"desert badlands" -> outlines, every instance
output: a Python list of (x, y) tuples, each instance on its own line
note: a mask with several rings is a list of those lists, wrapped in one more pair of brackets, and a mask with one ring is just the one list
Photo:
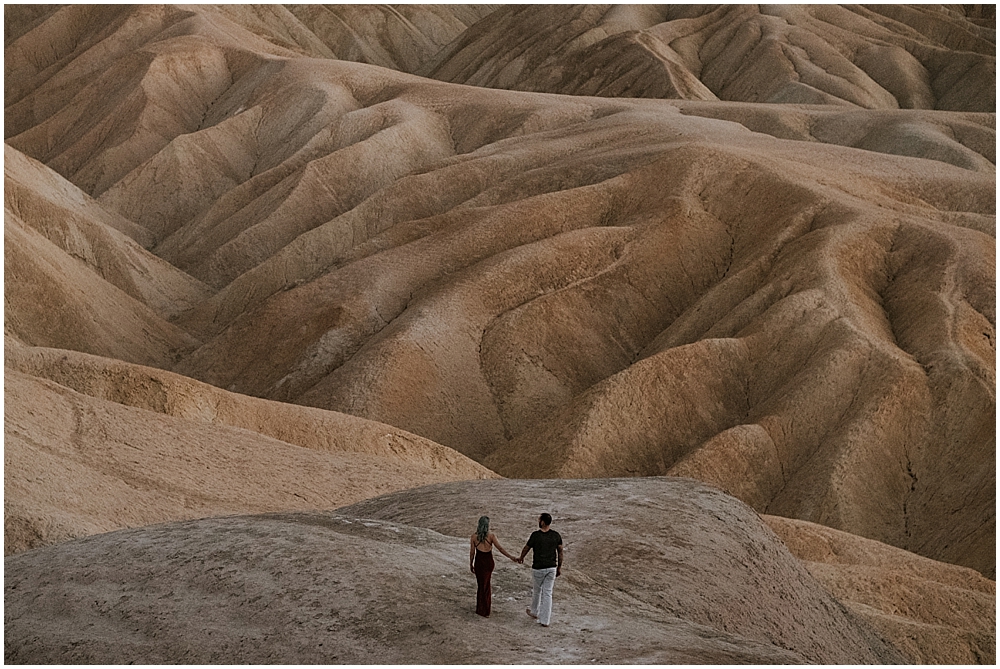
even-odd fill
[[(975, 5), (821, 5), (436, 5), (4, 5), (4, 660), (9, 663), (862, 663), (996, 663), (995, 7)], [(476, 583), (464, 564), (477, 518), (485, 513), (508, 549), (518, 551), (541, 511), (550, 511), (566, 545), (552, 626), (544, 630), (525, 616), (530, 569), (498, 559), (490, 619), (474, 615)]]

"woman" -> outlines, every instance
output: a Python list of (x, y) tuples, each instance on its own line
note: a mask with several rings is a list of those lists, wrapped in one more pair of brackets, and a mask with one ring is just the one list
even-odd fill
[(476, 613), (484, 617), (489, 617), (491, 610), (491, 576), (495, 565), (492, 552), (494, 546), (505, 556), (516, 562), (514, 557), (505, 551), (498, 541), (494, 533), (489, 530), (489, 520), (488, 516), (481, 516), (479, 520), (476, 532), (470, 538), (470, 570), (476, 575), (478, 584)]

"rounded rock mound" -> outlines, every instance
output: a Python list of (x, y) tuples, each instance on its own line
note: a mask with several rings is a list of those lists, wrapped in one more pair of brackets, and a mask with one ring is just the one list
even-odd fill
[[(5, 558), (5, 662), (361, 663), (453, 663), (484, 653), (496, 663), (892, 663), (903, 658), (865, 623), (828, 594), (749, 507), (719, 491), (687, 479), (651, 478), (572, 481), (490, 481), (445, 483), (383, 496), (329, 513), (288, 513), (198, 520), (113, 532)], [(487, 621), (474, 615), (475, 584), (467, 568), (468, 535), (481, 512), (490, 515), (500, 540), (515, 551), (543, 509), (551, 512), (565, 543), (566, 565), (556, 585), (553, 625), (544, 631), (522, 613), (531, 591), (528, 569), (500, 558), (493, 579), (493, 614)]]

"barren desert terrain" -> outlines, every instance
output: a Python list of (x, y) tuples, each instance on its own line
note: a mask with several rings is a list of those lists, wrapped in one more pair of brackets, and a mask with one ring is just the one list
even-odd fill
[[(479, 651), (498, 663), (995, 663), (996, 653), (995, 11), (991, 6), (221, 5), (4, 5), (4, 362), (5, 660), (9, 662), (466, 663)], [(567, 541), (567, 571), (556, 586), (556, 622), (543, 633), (523, 614), (528, 568), (498, 563), (492, 618), (478, 619), (464, 554), (478, 515), (487, 513), (512, 551), (547, 509)]]

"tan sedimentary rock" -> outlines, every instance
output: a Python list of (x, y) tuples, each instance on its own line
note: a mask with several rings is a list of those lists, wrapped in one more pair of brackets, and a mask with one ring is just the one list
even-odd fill
[(802, 104), (834, 104), (874, 109), (907, 108), (995, 111), (995, 29), (984, 28), (960, 12), (941, 7), (802, 5), (614, 6), (600, 5), (546, 6), (508, 6), (484, 18), (417, 71), (421, 74), (448, 81), (501, 88), (611, 97), (648, 97)]
[[(137, 246), (105, 230), (113, 255), (148, 267), (148, 286), (188, 285), (183, 314), (159, 297), (145, 304), (100, 263), (73, 258), (51, 225), (8, 217), (7, 334), (28, 344), (71, 349), (166, 368), (232, 391), (348, 413), (396, 426), (456, 450), (507, 476), (562, 477), (680, 474), (718, 485), (763, 512), (813, 521), (995, 575), (995, 114), (899, 108), (909, 106), (980, 110), (990, 32), (943, 9), (720, 9), (700, 17), (656, 18), (657, 9), (615, 10), (618, 23), (655, 32), (717, 24), (718, 86), (705, 65), (697, 81), (722, 91), (754, 86), (721, 65), (747, 60), (747, 74), (802, 92), (774, 73), (777, 61), (802, 55), (845, 73), (806, 84), (858, 107), (619, 99), (490, 90), (437, 82), (369, 65), (324, 59), (292, 11), (148, 7), (64, 9), (12, 31), (5, 55), (6, 142), (96, 198), (72, 215), (130, 229)], [(876, 39), (914, 50), (934, 99), (837, 58)], [(736, 43), (739, 13), (748, 29), (776, 31), (761, 55)], [(818, 23), (836, 24), (843, 43), (817, 40)], [(703, 52), (696, 38), (674, 48), (681, 62)], [(20, 180), (21, 197), (55, 206)], [(489, 16), (470, 27), (467, 36), (487, 35)], [(161, 271), (142, 245), (175, 267)]]
[(804, 562), (810, 573), (853, 612), (868, 622), (904, 654), (909, 662), (924, 664), (996, 664), (996, 584), (973, 570), (931, 560), (876, 542), (808, 522), (766, 515), (765, 520), (795, 556)]
[(496, 9), (495, 5), (327, 5), (287, 5), (290, 11), (321, 40), (335, 58), (372, 64), (408, 72), (415, 71), (473, 24)]
[[(647, 479), (576, 481), (484, 481), (435, 485), (378, 498), (331, 513), (291, 513), (211, 519), (128, 530), (62, 544), (5, 558), (5, 660), (9, 662), (155, 662), (456, 663), (478, 653), (501, 663), (892, 663), (903, 658), (868, 626), (828, 594), (747, 506), (691, 480)], [(475, 578), (468, 572), (468, 537), (480, 513), (488, 513), (500, 540), (517, 552), (542, 508), (551, 511), (564, 538), (566, 562), (555, 586), (552, 626), (543, 630), (523, 612), (530, 599), (529, 569), (497, 556), (491, 617), (486, 621), (475, 615)], [(70, 643), (80, 629), (89, 629), (83, 643)]]
[[(464, 662), (485, 653), (499, 663), (995, 663), (995, 18), (987, 6), (683, 6), (5, 6), (5, 17), (5, 548), (5, 633), (6, 662)], [(567, 539), (567, 567), (557, 586), (557, 624), (542, 634), (523, 613), (527, 573), (500, 563), (491, 621), (475, 617), (466, 538), (479, 514), (491, 515), (505, 545), (516, 551), (542, 509), (552, 512)]]
[(236, 395), (168, 372), (65, 350), (20, 347), (7, 342), (5, 372), (5, 474), (4, 517), (5, 554), (9, 554), (86, 535), (166, 521), (228, 514), (296, 509), (332, 508), (386, 492), (434, 482), (496, 475), (450, 449), (392, 427), (341, 414)]
[[(143, 364), (169, 366), (179, 350), (195, 348), (198, 341), (165, 320), (151, 308), (102, 278), (84, 261), (68, 254), (26, 223), (10, 207), (4, 206), (5, 231), (4, 238), (5, 336), (29, 345), (62, 347)], [(113, 262), (123, 258), (112, 250), (109, 258)], [(154, 278), (146, 286), (155, 286), (158, 282)]]
[(153, 240), (148, 230), (102, 207), (75, 186), (42, 164), (5, 145), (4, 163), (5, 181), (4, 195), (5, 206), (16, 218), (109, 283), (155, 311), (160, 317), (167, 319), (191, 308), (209, 297), (212, 292), (205, 286), (145, 249)]

